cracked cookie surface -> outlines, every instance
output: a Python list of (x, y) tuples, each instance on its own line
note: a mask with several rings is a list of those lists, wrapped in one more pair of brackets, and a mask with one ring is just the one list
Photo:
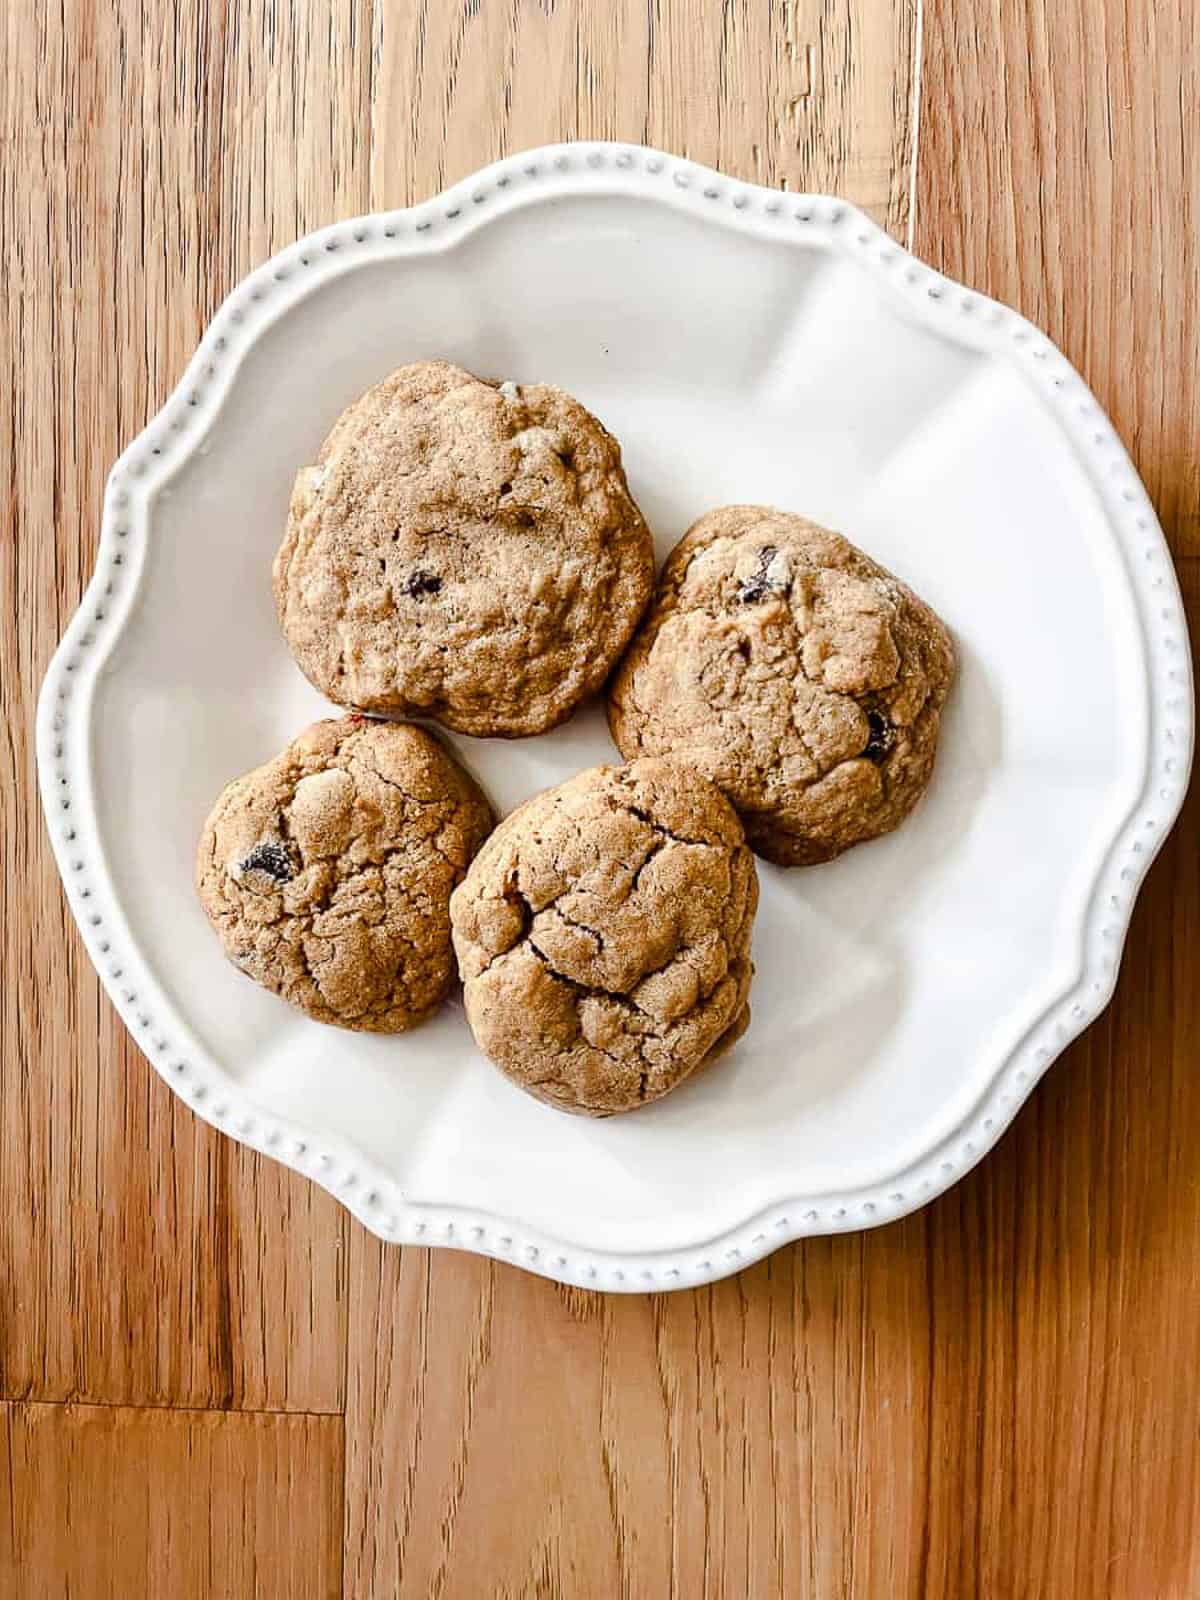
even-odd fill
[(438, 1006), (455, 976), (448, 910), (450, 896), (492, 825), (492, 809), (474, 782), (433, 736), (419, 728), (351, 717), (311, 725), (276, 758), (232, 782), (221, 794), (204, 828), (197, 855), (197, 892), (228, 957), (246, 974), (318, 1020), (357, 1030), (394, 1032), (409, 1028)]
[(816, 863), (895, 828), (915, 806), (930, 779), (936, 753), (940, 713), (955, 672), (953, 646), (943, 623), (906, 586), (839, 535), (797, 516), (762, 506), (731, 506), (708, 513), (693, 525), (666, 561), (653, 606), (609, 686), (608, 716), (613, 737), (625, 758), (662, 754), (692, 766), (720, 787), (738, 811), (753, 849), (780, 866)]
[(454, 943), (464, 984), (467, 1016), (480, 1048), (522, 1088), (562, 1109), (600, 1116), (628, 1110), (667, 1093), (745, 1026), (751, 977), (750, 942), (758, 895), (755, 863), (733, 809), (713, 785), (670, 762), (647, 759), (622, 768), (596, 767), (528, 801), (498, 825), (450, 901)]
[(627, 487), (618, 444), (586, 409), (565, 392), (543, 385), (491, 384), (443, 361), (402, 367), (346, 409), (312, 465), (295, 479), (285, 537), (274, 561), (274, 590), (283, 633), (298, 664), (313, 683), (336, 703), (362, 709), (425, 715), (468, 734), (515, 736), (540, 733), (562, 721), (582, 698), (600, 688), (630, 637), (654, 587), (652, 537)]

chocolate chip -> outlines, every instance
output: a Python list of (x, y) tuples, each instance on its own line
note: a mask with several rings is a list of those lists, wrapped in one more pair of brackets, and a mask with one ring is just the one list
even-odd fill
[(737, 598), (741, 604), (756, 604), (775, 591), (768, 580), (767, 571), (777, 552), (777, 547), (766, 545), (759, 551), (757, 568), (744, 582), (739, 589)]
[(290, 881), (294, 875), (292, 861), (284, 845), (278, 841), (268, 840), (256, 844), (239, 864), (239, 870), (243, 874), (255, 871), (262, 872), (280, 883)]
[(862, 757), (876, 763), (880, 763), (892, 748), (895, 738), (895, 728), (879, 710), (872, 708), (866, 711), (869, 730), (868, 742), (861, 753)]
[(402, 592), (411, 597), (418, 598), (427, 594), (437, 594), (440, 590), (442, 581), (440, 577), (420, 569), (416, 569), (407, 576), (401, 586)]

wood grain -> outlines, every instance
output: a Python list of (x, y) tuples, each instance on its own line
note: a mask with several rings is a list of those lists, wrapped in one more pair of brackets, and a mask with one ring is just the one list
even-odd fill
[(1069, 0), (1016, 6), (927, 0), (914, 244), (917, 251), (954, 276), (1013, 304), (1045, 329), (1080, 369), (1129, 446), (1177, 554), (1200, 555), (1200, 168), (1200, 9), (1184, 0)]
[[(162, 402), (221, 296), (254, 261), (320, 222), (417, 199), (501, 153), (552, 139), (595, 136), (652, 142), (771, 185), (841, 191), (942, 268), (1016, 304), (1061, 342), (1115, 416), (1181, 554), (1200, 555), (1197, 387), (1200, 188), (1200, 22), (1191, 0), (1080, 0), (1004, 7), (986, 0), (462, 0), (65, 1), (61, 8), (9, 8), (0, 22), (0, 346), (10, 357), (1, 389), (0, 656), (0, 1397), (5, 1399), (0, 1457), (0, 1595), (249, 1595), (641, 1597), (1183, 1600), (1200, 1592), (1200, 999), (1196, 798), (1142, 893), (1115, 1005), (1051, 1073), (996, 1153), (938, 1204), (884, 1231), (793, 1247), (722, 1285), (667, 1297), (604, 1298), (563, 1289), (469, 1256), (383, 1248), (302, 1180), (217, 1136), (171, 1097), (115, 1021), (70, 926), (34, 800), (32, 709), (41, 671), (89, 573), (106, 464)], [(1200, 617), (1200, 561), (1182, 565), (1190, 615)]]
[(921, 1218), (873, 1235), (822, 1241), (780, 1253), (735, 1279), (700, 1291), (657, 1297), (607, 1297), (522, 1278), (505, 1267), (453, 1255), (371, 1250), (353, 1276), (347, 1427), (347, 1593), (409, 1597), (478, 1595), (763, 1596), (913, 1594), (925, 1522), (931, 1333)]
[(794, 189), (835, 190), (855, 199), (901, 238), (907, 232), (912, 125), (910, 119), (916, 0), (726, 0), (720, 7), (687, 0), (512, 0), (506, 4), (375, 5), (373, 30), (371, 200), (376, 208), (405, 204), (435, 191), (507, 152), (566, 138), (606, 138), (654, 144), (751, 180)]
[(7, 1600), (57, 1600), (62, 1597), (121, 1600), (136, 1596), (278, 1596), (282, 1600), (331, 1600), (341, 1596), (342, 1430), (341, 1418), (21, 1403), (0, 1405), (0, 1463), (4, 1463), (10, 1492), (0, 1502), (0, 1591)]
[[(1187, 1596), (1200, 1592), (1200, 1196), (1197, 955), (1200, 945), (1199, 803), (1194, 789), (1134, 914), (1115, 1003), (1052, 1070), (996, 1154), (929, 1212), (936, 1374), (927, 1582), (935, 1593)], [(1093, 386), (1133, 453), (1177, 554), (1193, 637), (1200, 614), (1200, 472), (1196, 453), (1200, 332), (1200, 20), (1193, 5), (1114, 0), (1098, 5), (995, 7), (934, 0), (926, 6), (914, 247), (946, 271), (1015, 305), (1048, 330)]]
[(0, 989), (0, 1395), (335, 1411), (341, 1406), (344, 1218), (330, 1198), (196, 1121), (156, 1078), (113, 1014), (73, 933), (34, 799), (33, 711), (41, 673), (92, 566), (104, 477), (111, 459), (164, 400), (225, 290), (265, 252), (331, 215), (363, 208), (368, 180), (358, 143), (366, 112), (366, 44), (313, 7), (284, 27), (273, 6), (139, 14), (134, 7), (70, 4), (63, 8), (8, 8), (0, 93), (6, 157), (0, 172), (3, 345), (15, 357), (9, 381), (0, 387), (0, 459), (9, 489), (0, 559), (5, 860), (0, 905), (4, 982)]

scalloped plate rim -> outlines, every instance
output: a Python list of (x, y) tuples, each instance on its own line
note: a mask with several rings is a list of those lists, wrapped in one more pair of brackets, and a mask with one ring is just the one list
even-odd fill
[[(712, 169), (635, 144), (581, 142), (540, 147), (503, 158), (416, 206), (337, 222), (307, 235), (250, 272), (223, 300), (168, 401), (117, 460), (108, 479), (95, 570), (45, 674), (37, 710), (37, 768), (47, 826), (69, 905), (93, 965), (122, 1020), (160, 1075), (204, 1120), (319, 1183), (383, 1240), (462, 1248), (521, 1266), (561, 1282), (619, 1291), (681, 1288), (717, 1280), (798, 1237), (852, 1231), (907, 1215), (952, 1185), (992, 1147), (1056, 1056), (1104, 1009), (1112, 995), (1137, 889), (1183, 805), (1194, 738), (1190, 650), (1178, 586), (1164, 535), (1134, 468), (1098, 401), (1052, 342), (1022, 316), (924, 265), (850, 202), (828, 196), (787, 194), (726, 177)], [(77, 870), (79, 818), (91, 818), (90, 717), (95, 683), (136, 597), (152, 496), (204, 438), (234, 384), (240, 360), (258, 336), (317, 286), (371, 261), (446, 249), (493, 218), (522, 210), (541, 178), (559, 195), (605, 192), (665, 203), (723, 226), (779, 238), (789, 220), (806, 225), (793, 242), (842, 251), (868, 268), (888, 297), (902, 296), (922, 325), (935, 328), (952, 293), (972, 316), (972, 344), (1006, 361), (1041, 398), (1059, 402), (1056, 421), (1076, 450), (1102, 505), (1135, 601), (1145, 654), (1149, 703), (1147, 763), (1138, 803), (1115, 835), (1086, 897), (1086, 948), (1076, 983), (1030, 1023), (1017, 1047), (998, 1065), (985, 1093), (953, 1132), (884, 1184), (787, 1203), (786, 1196), (715, 1237), (669, 1251), (592, 1251), (482, 1209), (406, 1201), (395, 1183), (343, 1140), (262, 1112), (202, 1047), (146, 969), (138, 988), (148, 985), (167, 1026), (155, 1024), (104, 958), (123, 939), (126, 961), (141, 962), (98, 840)], [(1146, 625), (1151, 566), (1158, 586), (1153, 600), (1180, 635), (1156, 638)], [(1106, 927), (1096, 927), (1098, 899), (1107, 878), (1118, 879), (1117, 858), (1123, 839), (1120, 888)], [(58, 788), (70, 787), (76, 771), (86, 804), (71, 817)], [(1125, 516), (1143, 548), (1143, 565), (1132, 563), (1120, 519)], [(1163, 779), (1153, 817), (1143, 814), (1157, 768)], [(319, 269), (302, 281), (291, 276), (311, 256)], [(356, 255), (352, 246), (382, 239), (383, 248)], [(166, 1049), (168, 1031), (185, 1040), (185, 1050)], [(172, 453), (172, 437), (187, 427), (186, 443)], [(117, 573), (130, 553), (136, 558), (131, 576)], [(1102, 449), (1108, 470), (1102, 474), (1093, 460)]]

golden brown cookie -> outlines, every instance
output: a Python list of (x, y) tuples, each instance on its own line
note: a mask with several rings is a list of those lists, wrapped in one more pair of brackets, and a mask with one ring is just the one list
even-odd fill
[(635, 628), (654, 585), (652, 537), (628, 490), (617, 443), (581, 404), (554, 387), (488, 383), (447, 362), (428, 362), (401, 368), (343, 412), (312, 465), (296, 476), (286, 534), (274, 564), (274, 587), (283, 633), (302, 671), (339, 705), (428, 716), (468, 734), (514, 736), (540, 733), (565, 719), (584, 696), (600, 688)]
[(936, 753), (940, 712), (954, 676), (954, 650), (943, 623), (907, 587), (840, 536), (800, 517), (763, 506), (732, 506), (710, 512), (692, 526), (665, 564), (654, 604), (610, 684), (608, 712), (613, 737), (624, 756), (665, 755), (693, 766), (721, 788), (739, 812), (752, 848), (780, 866), (817, 863), (896, 827), (913, 809), (929, 781)]
[(527, 802), (497, 827), (451, 900), (451, 918), (469, 1022), (482, 1049), (522, 1088), (562, 1109), (601, 1116), (633, 1108), (668, 1093), (745, 1025), (751, 976), (750, 943), (758, 892), (754, 860), (733, 810), (713, 785), (667, 761), (645, 760), (626, 768), (592, 768)]
[(396, 1032), (412, 1026), (439, 1004), (455, 976), (448, 913), (450, 895), (492, 825), (491, 809), (476, 784), (432, 736), (421, 728), (351, 717), (313, 724), (274, 759), (228, 785), (205, 825), (197, 856), (197, 891), (229, 957), (242, 971), (318, 1020), (357, 1030)]

